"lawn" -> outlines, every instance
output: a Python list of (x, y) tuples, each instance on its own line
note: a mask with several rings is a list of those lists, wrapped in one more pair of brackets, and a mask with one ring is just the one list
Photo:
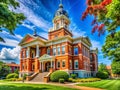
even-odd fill
[(16, 83), (8, 82), (10, 83), (5, 82), (1, 82), (0, 80), (0, 90), (76, 90), (78, 89), (74, 89), (60, 86), (49, 85), (43, 84), (32, 84), (20, 83)]
[(100, 88), (108, 90), (120, 90), (120, 80), (103, 80), (101, 81), (93, 82), (81, 84), (77, 84), (80, 86), (82, 86), (93, 87)]

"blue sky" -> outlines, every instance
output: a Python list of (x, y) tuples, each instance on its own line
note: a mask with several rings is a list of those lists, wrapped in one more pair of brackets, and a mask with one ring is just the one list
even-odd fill
[[(18, 44), (20, 41), (27, 33), (32, 34), (33, 34), (33, 27), (36, 27), (37, 31), (38, 34), (47, 38), (49, 28), (53, 27), (52, 26), (52, 21), (54, 14), (58, 8), (60, 1), (61, 0), (18, 0), (20, 4), (20, 8), (18, 8), (15, 10), (14, 11), (18, 13), (24, 13), (24, 15), (28, 18), (22, 23), (24, 24), (20, 25), (14, 30), (15, 36), (9, 35), (9, 33), (5, 30), (4, 32), (0, 33), (0, 37), (1, 36), (5, 39), (6, 43), (4, 43), (0, 42), (0, 60), (6, 61), (9, 62), (14, 61), (18, 63), (19, 63), (19, 52), (20, 48), (18, 45)], [(98, 60), (99, 58), (99, 63), (103, 63), (102, 62), (109, 65), (112, 62), (106, 58), (103, 58), (103, 55), (101, 51), (101, 48), (105, 40), (105, 34), (99, 37), (98, 36), (97, 31), (96, 33), (92, 35), (91, 33), (92, 25), (91, 27), (91, 22), (93, 19), (93, 17), (88, 15), (88, 16), (83, 22), (81, 19), (82, 14), (86, 8), (86, 5), (85, 0), (63, 0), (62, 2), (65, 10), (68, 12), (69, 18), (71, 22), (69, 29), (73, 31), (74, 37), (83, 36), (87, 36), (90, 38), (93, 45), (93, 47), (97, 47), (99, 49)]]

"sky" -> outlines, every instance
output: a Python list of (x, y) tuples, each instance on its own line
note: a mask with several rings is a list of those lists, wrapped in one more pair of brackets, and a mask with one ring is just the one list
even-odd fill
[[(20, 7), (15, 10), (14, 11), (17, 13), (22, 13), (26, 16), (26, 20), (24, 20), (22, 24), (17, 26), (17, 27), (14, 32), (15, 36), (9, 34), (7, 30), (5, 29), (2, 33), (1, 31), (0, 36), (2, 36), (6, 42), (7, 43), (0, 42), (0, 60), (4, 61), (5, 62), (14, 62), (19, 63), (19, 60), (20, 46), (18, 46), (18, 44), (26, 34), (33, 34), (33, 27), (36, 27), (37, 33), (37, 34), (46, 38), (48, 38), (48, 31), (53, 25), (52, 20), (57, 9), (58, 9), (60, 2), (60, 0), (18, 0), (19, 4), (20, 2)], [(69, 16), (69, 18), (71, 22), (69, 26), (69, 30), (71, 30), (75, 38), (76, 37), (83, 36), (87, 36), (90, 38), (92, 45), (91, 49), (97, 47), (99, 51), (98, 56), (98, 63), (104, 63), (108, 65), (112, 64), (111, 63), (111, 61), (106, 58), (103, 57), (103, 54), (101, 50), (103, 43), (104, 45), (106, 33), (103, 35), (99, 37), (97, 32), (93, 34), (91, 34), (91, 31), (93, 26), (91, 26), (91, 23), (94, 18), (93, 16), (88, 15), (86, 19), (83, 22), (81, 19), (82, 13), (85, 11), (86, 7), (86, 0), (62, 0), (62, 5), (63, 3), (64, 10), (66, 10)], [(13, 8), (9, 8), (12, 10), (14, 9)]]

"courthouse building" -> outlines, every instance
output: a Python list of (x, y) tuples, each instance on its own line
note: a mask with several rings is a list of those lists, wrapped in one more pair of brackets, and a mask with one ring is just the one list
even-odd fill
[(92, 45), (90, 40), (89, 37), (85, 37), (79, 36), (81, 37), (74, 38), (73, 33), (69, 30), (70, 20), (68, 14), (64, 9), (62, 4), (60, 4), (58, 9), (55, 13), (53, 20), (53, 26), (52, 28), (48, 30), (48, 39), (47, 39), (43, 36), (38, 35), (35, 31), (33, 35), (29, 34), (27, 34), (21, 41), (19, 44), (21, 46), (20, 57), (20, 75), (22, 78), (23, 74), (27, 74), (30, 76), (36, 73), (40, 73), (49, 72), (50, 69), (57, 70), (61, 70), (65, 71), (70, 74), (74, 73), (77, 74), (78, 77), (90, 77), (91, 75), (95, 75), (98, 69), (98, 66), (97, 49), (92, 50), (90, 49)]

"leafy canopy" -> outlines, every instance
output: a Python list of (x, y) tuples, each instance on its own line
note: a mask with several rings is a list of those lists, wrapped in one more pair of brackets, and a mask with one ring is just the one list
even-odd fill
[[(0, 0), (0, 32), (2, 32), (4, 27), (5, 28), (9, 31), (10, 34), (14, 35), (14, 33), (13, 32), (19, 23), (20, 25), (25, 18), (25, 16), (21, 13), (15, 13), (14, 11), (10, 10), (10, 8), (17, 9), (15, 8), (19, 7), (19, 3), (17, 2), (15, 1), (17, 0)], [(4, 41), (5, 40), (1, 37), (0, 36), (0, 41)]]

